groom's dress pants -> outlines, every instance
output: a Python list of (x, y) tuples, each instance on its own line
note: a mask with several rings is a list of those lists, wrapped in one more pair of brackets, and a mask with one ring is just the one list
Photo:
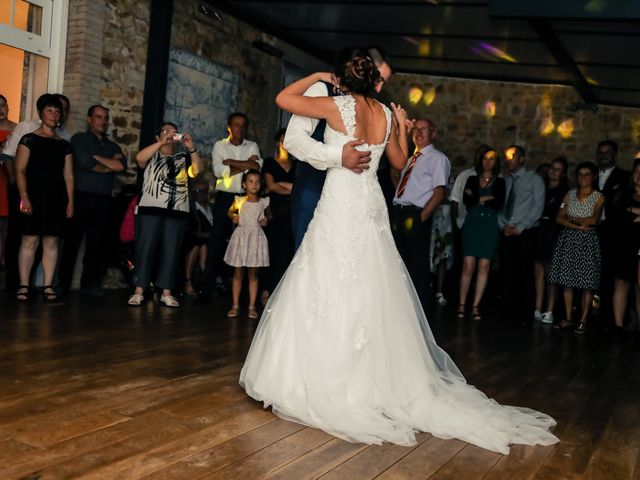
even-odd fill
[(292, 230), (295, 242), (294, 247), (296, 251), (301, 244), (309, 224), (313, 217), (314, 212), (321, 195), (321, 189), (317, 190), (304, 185), (298, 185), (294, 184), (290, 200), (291, 210), (291, 214)]

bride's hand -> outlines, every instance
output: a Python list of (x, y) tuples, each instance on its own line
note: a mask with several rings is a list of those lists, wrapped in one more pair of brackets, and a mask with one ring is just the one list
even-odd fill
[(407, 117), (407, 113), (405, 109), (400, 105), (396, 105), (395, 103), (391, 102), (391, 107), (394, 114), (394, 117), (398, 125), (406, 125)]
[(337, 78), (334, 73), (328, 72), (318, 72), (315, 74), (317, 77), (318, 81), (320, 81), (332, 84), (334, 88), (338, 88), (339, 86)]

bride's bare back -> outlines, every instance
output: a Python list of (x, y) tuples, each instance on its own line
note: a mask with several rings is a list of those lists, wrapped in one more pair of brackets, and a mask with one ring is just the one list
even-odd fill
[[(386, 138), (387, 121), (385, 112), (381, 104), (373, 99), (358, 95), (352, 95), (355, 100), (355, 115), (356, 125), (354, 137), (364, 141), (370, 145), (378, 145), (384, 143)], [(334, 102), (333, 111), (326, 119), (329, 126), (334, 130), (347, 135), (347, 131), (338, 108)]]

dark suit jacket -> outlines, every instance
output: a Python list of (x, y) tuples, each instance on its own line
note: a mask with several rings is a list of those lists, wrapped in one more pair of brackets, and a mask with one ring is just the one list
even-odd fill
[(614, 211), (617, 207), (618, 203), (622, 201), (624, 193), (630, 178), (630, 172), (616, 167), (615, 166), (601, 191), (605, 198), (605, 219), (611, 218), (611, 215), (614, 215)]

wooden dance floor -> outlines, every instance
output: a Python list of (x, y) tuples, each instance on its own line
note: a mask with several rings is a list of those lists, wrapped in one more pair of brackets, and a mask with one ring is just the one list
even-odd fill
[(616, 343), (595, 332), (582, 338), (540, 325), (524, 327), (518, 322), (457, 320), (450, 308), (429, 315), (437, 340), (452, 356), (469, 381), (502, 403), (527, 406), (552, 414), (558, 422), (555, 432), (563, 442), (551, 447), (514, 446), (507, 457), (455, 440), (443, 440), (421, 433), (416, 447), (352, 445), (318, 430), (283, 421), (246, 396), (238, 384), (239, 372), (257, 322), (241, 318), (229, 321), (225, 315), (230, 300), (217, 298), (208, 305), (187, 302), (183, 309), (172, 310), (149, 303), (138, 309), (125, 307), (127, 292), (114, 292), (99, 300), (72, 296), (68, 303), (44, 305), (38, 297), (27, 304), (16, 304), (12, 297), (0, 296), (0, 479), (250, 479), (517, 479), (640, 479), (640, 361), (635, 338)]

